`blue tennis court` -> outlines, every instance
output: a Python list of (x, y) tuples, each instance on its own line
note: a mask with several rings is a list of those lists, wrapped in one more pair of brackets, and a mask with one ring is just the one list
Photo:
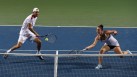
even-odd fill
[[(111, 57), (104, 57), (104, 61), (103, 64), (104, 68), (100, 70), (96, 70), (95, 67), (97, 65), (98, 61), (98, 57), (80, 57), (79, 59), (75, 60), (70, 60), (66, 58), (68, 57), (59, 57), (58, 62), (58, 77), (109, 77), (136, 77), (137, 75), (137, 66), (136, 68), (137, 62), (137, 58), (136, 56), (132, 58), (130, 57), (126, 57), (122, 59), (118, 57), (113, 57), (109, 56)], [(36, 27), (34, 28), (39, 34), (44, 35), (50, 33), (57, 35), (57, 41), (53, 44), (48, 43), (43, 40), (45, 39), (41, 39), (42, 41), (42, 53), (45, 54), (53, 54), (57, 53), (54, 51), (59, 50), (59, 54), (65, 53), (66, 54), (68, 53), (67, 50), (80, 50), (84, 48), (88, 45), (92, 43), (96, 34), (96, 28), (94, 27)], [(29, 76), (38, 77), (54, 77), (54, 57), (47, 56), (43, 57), (46, 59), (43, 61), (39, 60), (37, 57), (31, 56), (16, 56), (12, 55), (7, 58), (9, 59), (4, 60), (1, 54), (0, 59), (0, 77), (31, 77)], [(104, 28), (107, 29), (115, 29), (118, 31), (118, 35), (115, 36), (119, 42), (121, 46), (122, 50), (129, 50), (134, 52), (132, 53), (136, 53), (137, 48), (136, 43), (137, 43), (136, 39), (137, 37), (136, 32), (137, 34), (137, 28)], [(17, 42), (20, 29), (20, 26), (1, 26), (0, 29), (0, 34), (2, 38), (0, 38), (0, 42), (1, 44), (0, 48), (1, 52), (0, 53), (3, 53)], [(36, 52), (36, 48), (35, 43), (32, 42), (28, 40), (29, 41), (25, 42), (21, 48), (15, 51), (15, 53), (26, 53), (35, 54)], [(94, 48), (90, 51), (85, 52), (85, 54), (97, 54), (103, 44), (104, 43), (99, 42), (95, 48)], [(108, 54), (112, 53), (113, 52), (108, 52)], [(93, 51), (98, 51), (96, 52), (91, 52)]]

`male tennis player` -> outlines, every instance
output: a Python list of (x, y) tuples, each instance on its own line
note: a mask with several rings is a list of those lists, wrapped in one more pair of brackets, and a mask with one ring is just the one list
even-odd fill
[[(42, 54), (40, 53), (41, 45), (41, 40), (36, 36), (40, 36), (39, 35), (33, 28), (33, 26), (34, 26), (36, 21), (39, 14), (39, 9), (38, 8), (34, 8), (32, 12), (33, 13), (29, 15), (24, 21), (20, 31), (18, 40), (17, 44), (13, 46), (13, 47), (8, 50), (7, 51), (6, 53), (10, 53), (12, 51), (21, 47), (24, 42), (28, 39), (33, 41), (36, 42), (37, 46), (37, 54)], [(5, 60), (8, 56), (9, 55), (5, 54), (4, 56)], [(41, 56), (38, 56), (41, 60), (45, 59)]]
[[(99, 54), (103, 54), (108, 51), (112, 49), (113, 49), (115, 53), (120, 54), (129, 54), (127, 53), (132, 54), (129, 50), (128, 50), (124, 52), (123, 53), (118, 42), (113, 36), (114, 35), (118, 34), (117, 33), (117, 31), (115, 30), (105, 30), (104, 32), (103, 27), (103, 25), (99, 25), (97, 28), (97, 36), (96, 36), (94, 41), (93, 44), (90, 45), (85, 48), (86, 50), (87, 48), (87, 50), (92, 48), (96, 45), (99, 40), (102, 40), (100, 41), (105, 42), (104, 46), (102, 46), (102, 48), (100, 50)], [(102, 57), (99, 57), (98, 60), (98, 65), (94, 68), (97, 69), (101, 69), (102, 67), (101, 62), (102, 64)]]

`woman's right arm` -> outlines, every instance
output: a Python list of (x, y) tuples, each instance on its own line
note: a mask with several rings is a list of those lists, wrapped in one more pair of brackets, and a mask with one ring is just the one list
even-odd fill
[(99, 38), (98, 34), (95, 38), (94, 42), (90, 45), (85, 48), (87, 50), (91, 49), (96, 46), (97, 43), (99, 39)]

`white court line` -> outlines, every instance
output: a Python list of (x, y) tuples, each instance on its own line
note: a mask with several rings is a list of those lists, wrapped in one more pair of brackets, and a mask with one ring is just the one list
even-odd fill
[[(38, 51), (36, 50), (13, 50), (15, 51), (19, 51), (23, 52), (23, 51), (27, 52)], [(66, 52), (64, 51), (68, 52), (73, 50), (59, 50), (58, 49), (59, 53), (61, 51), (62, 52)], [(50, 52), (51, 51), (58, 51), (56, 50), (55, 50), (39, 50), (44, 52), (45, 51), (47, 52), (48, 51)], [(90, 53), (95, 52), (100, 52), (98, 51), (89, 50), (87, 51), (83, 51), (86, 52), (92, 52)], [(7, 51), (7, 49), (0, 49), (0, 51)], [(130, 51), (136, 53), (137, 53), (137, 51)], [(115, 52), (113, 51), (108, 51), (108, 53), (111, 52)]]
[[(51, 26), (39, 25), (34, 26), (37, 27), (79, 27), (92, 28), (96, 28), (98, 26)], [(114, 27), (110, 27), (107, 26), (103, 28), (137, 28), (137, 27), (120, 27), (116, 26)], [(21, 25), (0, 25), (1, 26), (5, 27), (3, 26), (10, 26), (8, 27), (12, 26), (16, 26), (14, 27), (19, 26), (23, 26)]]
[(61, 57), (66, 57), (71, 56), (69, 57), (74, 56), (82, 56), (80, 57), (85, 56), (85, 57), (94, 56), (137, 56), (137, 54), (58, 54), (60, 55), (52, 54), (34, 54), (20, 53), (0, 53), (0, 55), (4, 55), (5, 54), (9, 55), (22, 56), (43, 56), (56, 57), (56, 56)]

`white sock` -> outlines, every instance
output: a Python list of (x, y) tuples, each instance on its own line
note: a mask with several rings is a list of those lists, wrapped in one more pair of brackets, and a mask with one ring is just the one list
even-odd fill
[(11, 51), (11, 49), (7, 50), (7, 53), (10, 53)]
[(103, 66), (100, 64), (98, 64), (98, 66)]
[(41, 52), (39, 51), (37, 51), (37, 54), (41, 54)]

